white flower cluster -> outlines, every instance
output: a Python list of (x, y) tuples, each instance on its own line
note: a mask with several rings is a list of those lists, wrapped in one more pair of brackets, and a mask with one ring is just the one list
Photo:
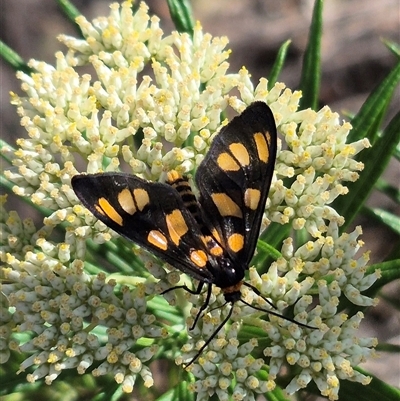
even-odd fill
[[(11, 95), (28, 136), (17, 140), (16, 149), (6, 145), (1, 151), (13, 164), (3, 173), (17, 195), (28, 196), (33, 204), (51, 211), (38, 231), (30, 220), (21, 221), (16, 213), (4, 211), (0, 247), (3, 283), (1, 289), (8, 301), (2, 303), (0, 338), (2, 362), (8, 361), (11, 349), (32, 354), (21, 364), (20, 371), (37, 366), (28, 379), (32, 381), (44, 377), (49, 384), (65, 369), (76, 368), (82, 374), (96, 361), (102, 362), (92, 373), (96, 376), (111, 372), (126, 392), (130, 392), (138, 375), (142, 377), (146, 386), (153, 384), (147, 362), (154, 356), (159, 342), (134, 350), (141, 337), (164, 338), (166, 333), (147, 310), (145, 294), (160, 292), (180, 282), (180, 273), (166, 269), (141, 249), (136, 253), (155, 278), (129, 288), (100, 273), (87, 272), (84, 267), (88, 240), (107, 245), (116, 234), (95, 219), (78, 201), (70, 185), (71, 177), (82, 171), (91, 173), (124, 169), (152, 180), (162, 180), (165, 172), (173, 169), (190, 174), (203, 159), (214, 136), (225, 122), (220, 115), (230, 106), (238, 112), (257, 99), (267, 102), (273, 111), (282, 140), (279, 146), (275, 171), (266, 210), (266, 220), (291, 225), (296, 230), (305, 228), (314, 239), (297, 249), (290, 238), (283, 243), (282, 255), (261, 278), (252, 268), (250, 274), (253, 285), (282, 312), (288, 306), (293, 306), (295, 320), (315, 329), (309, 329), (273, 316), (267, 321), (259, 319), (261, 313), (239, 303), (234, 305), (233, 324), (211, 341), (207, 350), (189, 369), (198, 380), (190, 385), (202, 400), (215, 393), (227, 400), (227, 390), (235, 379), (235, 399), (254, 399), (257, 394), (273, 389), (278, 372), (284, 362), (302, 368), (286, 389), (290, 394), (314, 380), (323, 394), (333, 400), (337, 398), (338, 378), (367, 382), (352, 368), (373, 352), (374, 340), (358, 338), (354, 333), (362, 316), (347, 317), (337, 309), (340, 294), (356, 305), (370, 306), (374, 301), (360, 294), (378, 278), (378, 273), (365, 277), (366, 256), (357, 259), (359, 228), (350, 234), (337, 235), (343, 219), (330, 205), (335, 198), (348, 192), (343, 182), (356, 180), (363, 166), (353, 159), (356, 154), (369, 145), (366, 140), (346, 145), (349, 123), (340, 124), (338, 116), (327, 107), (317, 112), (297, 109), (301, 93), (291, 91), (279, 82), (269, 91), (267, 79), (261, 79), (255, 88), (245, 67), (235, 74), (227, 74), (227, 38), (213, 38), (196, 25), (193, 37), (175, 32), (165, 37), (157, 17), (150, 17), (144, 2), (134, 14), (129, 0), (120, 5), (112, 3), (110, 16), (89, 22), (83, 17), (76, 19), (85, 39), (59, 36), (68, 49), (67, 55), (58, 52), (56, 66), (33, 60), (29, 64), (36, 72), (31, 75), (18, 73), (25, 96)], [(189, 361), (222, 320), (227, 310), (219, 308), (201, 317), (177, 362)], [(254, 338), (241, 340), (240, 329), (249, 325), (268, 334), (270, 341), (258, 358), (251, 356), (258, 344)], [(244, 288), (243, 297), (266, 308), (265, 301)], [(34, 333), (29, 341), (19, 344), (14, 335), (26, 331)], [(58, 243), (52, 236), (54, 228), (64, 228), (65, 240)], [(89, 64), (93, 67), (95, 75), (80, 75), (79, 66)], [(270, 365), (269, 378), (263, 381), (258, 374), (266, 362)], [(211, 304), (221, 305), (224, 301), (216, 288)], [(311, 294), (318, 295), (319, 304), (310, 310)], [(167, 301), (174, 302), (173, 292), (165, 294)], [(190, 300), (199, 305), (199, 297), (191, 296)]]
[[(269, 218), (273, 221), (284, 224), (291, 221), (294, 229), (298, 230), (304, 228), (314, 237), (318, 237), (327, 231), (328, 227), (326, 223), (332, 221), (343, 225), (343, 219), (330, 205), (338, 196), (347, 194), (348, 190), (341, 182), (348, 181), (355, 181), (359, 178), (357, 172), (363, 169), (363, 164), (353, 159), (360, 151), (369, 146), (367, 138), (351, 144), (345, 143), (351, 127), (349, 123), (340, 124), (338, 114), (332, 112), (327, 106), (317, 112), (309, 109), (297, 112), (293, 111), (289, 118), (285, 117), (279, 127), (280, 132), (284, 135), (285, 148), (278, 152), (276, 167), (277, 180), (271, 185), (270, 196), (271, 203)], [(285, 185), (288, 180), (291, 184)]]
[[(8, 213), (2, 208), (6, 196), (2, 196), (1, 215), (2, 228), (1, 259), (8, 267), (2, 269), (2, 292), (7, 301), (1, 304), (0, 322), (1, 326), (1, 359), (3, 363), (9, 359), (11, 350), (31, 354), (20, 366), (19, 373), (34, 365), (39, 367), (27, 376), (27, 380), (33, 382), (44, 377), (47, 384), (51, 383), (66, 369), (75, 368), (80, 375), (99, 361), (102, 362), (91, 372), (95, 376), (113, 374), (117, 382), (122, 384), (124, 391), (131, 392), (138, 375), (142, 378), (146, 386), (150, 387), (153, 383), (151, 372), (144, 362), (151, 360), (158, 348), (155, 344), (143, 347), (135, 353), (130, 351), (143, 337), (152, 338), (165, 338), (168, 332), (155, 323), (155, 315), (148, 314), (146, 302), (144, 285), (138, 285), (134, 291), (126, 286), (120, 286), (117, 296), (115, 292), (116, 281), (112, 279), (108, 280), (105, 274), (90, 275), (85, 272), (82, 261), (76, 260), (66, 265), (63, 261), (68, 254), (68, 244), (62, 243), (51, 246), (41, 235), (45, 234), (40, 230), (36, 231), (30, 219), (23, 221), (13, 212)], [(34, 332), (31, 339), (20, 343), (12, 333)]]
[[(227, 332), (219, 333), (218, 338), (212, 340), (207, 350), (189, 369), (199, 380), (192, 386), (205, 396), (215, 391), (222, 400), (220, 393), (224, 391), (227, 380), (230, 384), (234, 375), (238, 381), (234, 390), (243, 395), (242, 399), (252, 399), (250, 395), (272, 390), (275, 386), (275, 381), (282, 366), (300, 367), (285, 391), (291, 394), (305, 387), (313, 379), (323, 395), (332, 400), (338, 399), (339, 379), (348, 379), (366, 384), (372, 379), (352, 369), (373, 356), (376, 338), (361, 338), (356, 334), (364, 314), (360, 312), (350, 318), (338, 309), (340, 295), (344, 294), (348, 300), (357, 305), (370, 306), (375, 304), (376, 300), (361, 295), (360, 291), (367, 289), (381, 276), (379, 270), (365, 277), (365, 267), (369, 259), (367, 252), (357, 259), (356, 254), (362, 244), (357, 238), (362, 232), (358, 226), (353, 233), (338, 235), (338, 223), (331, 223), (328, 229), (328, 236), (311, 241), (294, 251), (292, 238), (287, 238), (282, 248), (282, 257), (272, 264), (267, 273), (260, 277), (255, 268), (250, 269), (251, 284), (257, 288), (263, 296), (268, 297), (276, 307), (272, 312), (281, 312), (283, 317), (269, 316), (269, 320), (259, 320), (260, 312), (238, 302), (234, 307), (233, 319), (236, 321)], [(183, 353), (176, 362), (189, 361), (196, 355), (197, 351), (216, 329), (223, 319), (220, 306), (224, 304), (224, 298), (219, 294), (211, 300), (211, 311), (189, 334), (193, 339), (182, 349)], [(238, 342), (239, 319), (247, 326), (263, 330), (259, 332), (254, 331), (256, 337), (246, 342)], [(260, 298), (250, 291), (242, 291), (245, 300), (267, 310), (271, 308)], [(255, 358), (250, 354), (260, 341), (267, 336), (270, 341), (263, 353), (266, 358)], [(253, 375), (266, 362), (269, 366), (268, 380), (261, 380)], [(293, 317), (295, 321), (308, 326), (304, 327), (283, 318), (286, 307), (293, 307)], [(311, 308), (312, 298), (309, 294), (316, 281), (318, 289), (318, 304)], [(247, 370), (246, 380), (239, 380), (241, 369)], [(193, 304), (198, 305), (194, 296), (190, 296)], [(198, 309), (194, 308), (192, 313), (197, 315)], [(322, 277), (330, 277), (330, 283)], [(192, 324), (192, 318), (187, 324)]]

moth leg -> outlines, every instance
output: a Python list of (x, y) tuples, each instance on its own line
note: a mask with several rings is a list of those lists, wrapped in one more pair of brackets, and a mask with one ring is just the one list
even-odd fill
[[(215, 337), (218, 333), (225, 325), (230, 318), (232, 314), (233, 310), (233, 305), (231, 305), (231, 309), (229, 311), (227, 315), (217, 328), (207, 340), (200, 349), (194, 357), (185, 367), (186, 370), (200, 355), (201, 355), (204, 350), (210, 343)], [(211, 286), (210, 284), (209, 289)]]
[[(193, 330), (197, 323), (200, 317), (209, 304), (210, 299), (212, 290), (212, 284), (209, 284), (207, 290), (207, 294), (205, 302), (202, 305), (195, 319), (193, 324), (190, 328), (190, 330)], [(199, 285), (197, 294), (199, 294), (204, 283), (200, 282)]]
[[(208, 305), (210, 300), (212, 289), (212, 284), (209, 284), (208, 288), (207, 289), (207, 294), (205, 302), (202, 305), (195, 319), (193, 324), (190, 328), (189, 330), (193, 330), (193, 329), (196, 325), (200, 317), (201, 316)], [(195, 290), (193, 290), (184, 285), (172, 287), (160, 293), (162, 294), (159, 295), (162, 295), (170, 291), (177, 289), (183, 289), (194, 295), (198, 295), (200, 294), (205, 283), (204, 282), (200, 282)]]
[(188, 292), (194, 295), (198, 295), (200, 294), (204, 284), (203, 282), (200, 282), (196, 290), (193, 290), (188, 287), (185, 285), (175, 286), (165, 290), (159, 294), (162, 295), (169, 292), (173, 290), (179, 289), (183, 289)]

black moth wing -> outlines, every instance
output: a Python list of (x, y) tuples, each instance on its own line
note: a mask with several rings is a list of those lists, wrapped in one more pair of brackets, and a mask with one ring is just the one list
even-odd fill
[(122, 173), (98, 173), (100, 174), (77, 175), (72, 178), (72, 186), (77, 196), (83, 204), (97, 218), (116, 232), (153, 253), (161, 259), (200, 281), (210, 283), (214, 281), (212, 275), (203, 265), (207, 249), (202, 239), (202, 235), (196, 221), (184, 205), (179, 193), (173, 188), (166, 184), (147, 181), (133, 175)]
[(236, 266), (247, 269), (255, 249), (267, 198), (273, 174), (277, 147), (277, 133), (273, 113), (265, 102), (257, 101), (248, 106), (240, 115), (231, 120), (214, 139), (209, 151), (197, 170), (195, 180), (200, 193), (199, 202), (202, 210), (203, 220), (215, 239), (227, 253)]

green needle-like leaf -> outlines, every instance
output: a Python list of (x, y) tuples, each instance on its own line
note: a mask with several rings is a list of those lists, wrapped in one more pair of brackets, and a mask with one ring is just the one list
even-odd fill
[(363, 105), (358, 113), (351, 122), (353, 128), (349, 136), (349, 141), (353, 142), (367, 137), (373, 145), (377, 137), (378, 129), (384, 113), (396, 87), (400, 81), (400, 61), (390, 72), (382, 82), (370, 95)]
[[(340, 401), (352, 401), (356, 400), (371, 401), (379, 400), (380, 401), (392, 401), (400, 399), (400, 390), (386, 383), (375, 377), (374, 376), (371, 382), (368, 386), (363, 385), (360, 383), (348, 381), (341, 381), (339, 396)], [(359, 368), (355, 369), (368, 376), (373, 376), (369, 373), (364, 371)]]
[(76, 30), (82, 38), (82, 33), (79, 27), (76, 23), (75, 21), (77, 17), (81, 15), (80, 11), (68, 0), (56, 0), (57, 3), (61, 9), (64, 15), (72, 22), (75, 27)]
[(323, 0), (316, 0), (315, 2), (312, 21), (310, 29), (308, 45), (304, 56), (301, 79), (300, 82), (300, 88), (302, 91), (302, 97), (300, 101), (300, 109), (313, 108), (315, 111), (318, 107), (318, 100), (320, 87), (321, 73), (321, 57), (320, 53), (322, 33), (322, 22)]
[(369, 290), (364, 293), (369, 294), (375, 294), (377, 290), (381, 288), (385, 285), (393, 281), (400, 279), (400, 259), (395, 259), (397, 260), (392, 260), (385, 262), (380, 263), (369, 266), (366, 273), (370, 273), (378, 269), (381, 271), (381, 278), (375, 283), (371, 287)]
[(1, 40), (0, 43), (0, 57), (6, 62), (15, 70), (18, 71), (16, 70), (22, 71), (27, 74), (31, 74), (33, 71), (17, 53), (3, 42)]
[(400, 140), (400, 111), (392, 120), (382, 134), (377, 140), (372, 147), (361, 152), (359, 160), (365, 164), (364, 170), (360, 174), (360, 178), (355, 182), (347, 184), (350, 195), (339, 198), (335, 201), (333, 206), (341, 215), (345, 217), (346, 223), (340, 229), (345, 230), (359, 211), (368, 197), (378, 179), (380, 178), (388, 163)]
[(290, 227), (288, 225), (284, 226), (276, 223), (272, 223), (261, 235), (257, 245), (257, 252), (254, 256), (252, 260), (252, 265), (256, 265), (260, 274), (268, 270), (270, 262), (277, 259), (281, 256), (280, 252), (277, 250), (281, 248), (283, 240), (288, 237), (290, 231)]
[(383, 179), (379, 179), (376, 184), (375, 187), (376, 189), (384, 194), (398, 204), (400, 204), (400, 190), (398, 186), (397, 187), (392, 185), (391, 185)]
[(285, 62), (289, 46), (290, 46), (291, 40), (287, 40), (287, 41), (283, 43), (279, 50), (275, 61), (268, 78), (268, 89), (271, 90), (274, 86), (277, 81)]
[(395, 353), (400, 353), (400, 345), (384, 343), (379, 343), (376, 348), (377, 351), (382, 352), (388, 352), (392, 353), (397, 352)]
[(380, 208), (363, 208), (364, 215), (365, 214), (389, 228), (398, 235), (400, 235), (400, 218), (392, 213), (389, 212)]
[(258, 249), (261, 251), (263, 251), (270, 256), (275, 260), (281, 257), (281, 253), (272, 246), (269, 244), (263, 241), (259, 240), (257, 244)]
[(286, 394), (284, 393), (280, 387), (276, 387), (273, 391), (269, 392), (266, 394), (264, 394), (268, 401), (288, 401), (290, 400)]
[(397, 43), (386, 39), (382, 39), (383, 42), (386, 46), (395, 56), (400, 57), (400, 45)]
[(185, 32), (191, 35), (193, 34), (194, 26), (191, 7), (189, 0), (167, 0), (168, 5), (170, 12), (171, 17), (173, 21), (178, 32)]

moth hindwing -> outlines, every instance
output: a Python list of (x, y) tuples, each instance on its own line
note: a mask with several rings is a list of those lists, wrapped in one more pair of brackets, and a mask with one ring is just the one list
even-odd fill
[(205, 283), (214, 284), (221, 288), (228, 302), (234, 302), (240, 299), (240, 289), (244, 276), (254, 252), (274, 168), (277, 143), (277, 136), (274, 118), (270, 108), (263, 102), (254, 102), (235, 118), (216, 135), (207, 154), (197, 170), (195, 180), (200, 195), (197, 202), (186, 179), (173, 171), (169, 174), (167, 183), (149, 182), (138, 177), (123, 173), (104, 173), (74, 176), (72, 180), (73, 189), (80, 200), (98, 219), (123, 236), (147, 249), (163, 260), (200, 281), (200, 287)]

